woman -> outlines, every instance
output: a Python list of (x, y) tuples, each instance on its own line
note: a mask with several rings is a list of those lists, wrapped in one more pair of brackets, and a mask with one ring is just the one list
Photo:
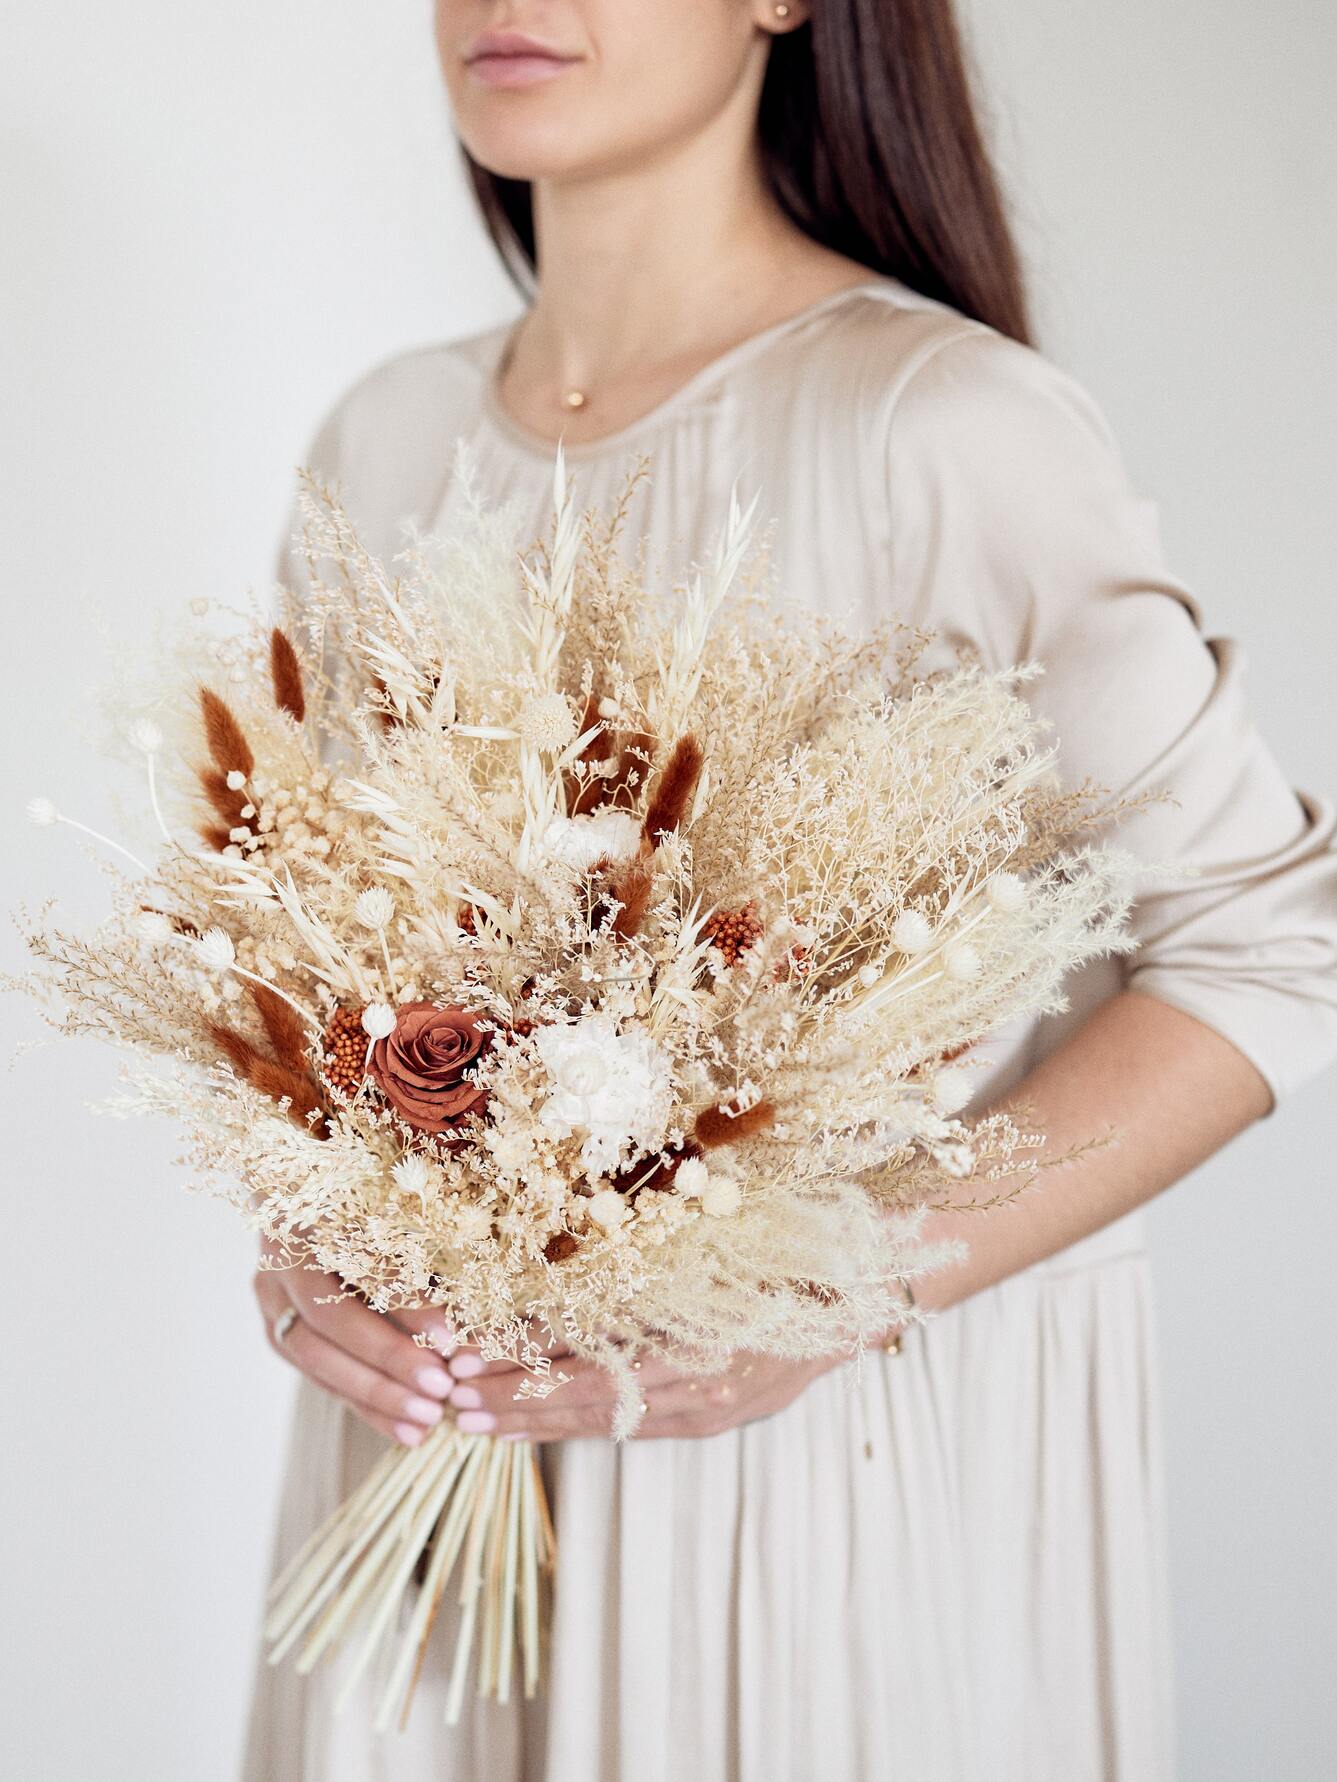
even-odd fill
[[(564, 437), (583, 506), (611, 501), (637, 452), (652, 458), (624, 532), (669, 569), (706, 550), (734, 477), (761, 490), (785, 593), (870, 620), (893, 611), (1000, 666), (1031, 657), (1046, 667), (1032, 701), (1054, 725), (1064, 775), (1126, 793), (1173, 790), (1124, 826), (1126, 845), (1198, 873), (1150, 890), (1135, 912), (1140, 951), (1080, 973), (1067, 1015), (1013, 1031), (993, 1047), (977, 1103), (1024, 1099), (1058, 1148), (1114, 1126), (1122, 1135), (993, 1218), (941, 1218), (970, 1242), (969, 1260), (921, 1288), (933, 1317), (852, 1384), (842, 1356), (806, 1366), (744, 1357), (717, 1389), (695, 1391), (647, 1365), (648, 1415), (630, 1445), (608, 1442), (609, 1383), (587, 1369), (548, 1401), (514, 1400), (515, 1375), (452, 1346), (437, 1317), (382, 1318), (358, 1304), (321, 1305), (330, 1280), (304, 1272), (256, 1277), (266, 1322), (292, 1307), (279, 1351), (303, 1373), (277, 1555), (301, 1541), (393, 1440), (415, 1443), (439, 1416), (540, 1440), (562, 1548), (549, 1679), (535, 1704), (475, 1704), (458, 1730), (440, 1724), (448, 1627), (441, 1628), (406, 1734), (378, 1742), (364, 1695), (336, 1721), (332, 1679), (261, 1670), (251, 1721), (250, 1779), (542, 1782), (865, 1782), (906, 1773), (934, 1782), (1153, 1782), (1172, 1773), (1168, 1657), (1148, 1277), (1138, 1210), (1337, 1053), (1337, 876), (1333, 810), (1290, 791), (1246, 713), (1235, 646), (1203, 637), (1192, 597), (1162, 563), (1154, 506), (1133, 491), (1093, 398), (1031, 345), (1016, 258), (973, 116), (949, 0), (556, 0), (527, 7), (438, 0), (437, 40), (458, 130), (494, 240), (538, 290), (521, 321), (399, 358), (369, 375), (336, 406), (310, 454), (380, 551), (451, 515), (453, 441), (470, 440), (492, 497), (518, 501), (536, 536), (545, 526), (555, 439)], [(431, 1329), (443, 1359), (426, 1363), (412, 1327)]]

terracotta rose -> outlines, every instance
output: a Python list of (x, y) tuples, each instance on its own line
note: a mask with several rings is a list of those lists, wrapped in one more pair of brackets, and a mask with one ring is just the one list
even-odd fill
[(368, 1071), (392, 1108), (408, 1124), (425, 1133), (449, 1134), (469, 1113), (482, 1109), (487, 1093), (472, 1080), (474, 1068), (494, 1037), (475, 1014), (457, 1007), (440, 1007), (425, 1001), (401, 1006), (393, 1032), (372, 1045)]

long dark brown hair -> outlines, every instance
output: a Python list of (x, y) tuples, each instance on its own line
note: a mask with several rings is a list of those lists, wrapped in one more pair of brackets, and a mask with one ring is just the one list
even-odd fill
[[(997, 178), (980, 128), (953, 0), (818, 0), (811, 20), (773, 39), (759, 107), (758, 134), (765, 174), (784, 211), (813, 239), (1021, 341), (1033, 345), (1022, 271)], [(464, 151), (468, 173), (490, 235), (513, 279), (526, 295), (532, 292), (537, 261), (530, 182), (493, 175)]]

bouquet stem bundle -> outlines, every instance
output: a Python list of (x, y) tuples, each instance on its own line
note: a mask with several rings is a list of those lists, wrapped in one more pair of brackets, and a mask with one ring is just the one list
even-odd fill
[[(377, 1730), (388, 1730), (396, 1715), (405, 1724), (433, 1630), (453, 1577), (458, 1576), (459, 1617), (445, 1711), (449, 1725), (459, 1721), (476, 1641), (478, 1695), (509, 1702), (517, 1672), (526, 1699), (538, 1690), (546, 1587), (555, 1563), (555, 1541), (534, 1445), (462, 1434), (448, 1421), (438, 1425), (417, 1449), (387, 1451), (365, 1481), (315, 1533), (272, 1583), (264, 1632), (272, 1664), (297, 1651), (296, 1668), (305, 1675), (346, 1643), (352, 1653), (335, 1702), (341, 1711), (378, 1655), (394, 1654), (375, 1711)], [(418, 1588), (406, 1621), (402, 1606), (416, 1576)]]

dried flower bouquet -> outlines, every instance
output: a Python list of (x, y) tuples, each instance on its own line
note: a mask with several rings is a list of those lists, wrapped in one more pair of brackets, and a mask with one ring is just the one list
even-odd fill
[[(118, 880), (113, 917), (88, 940), (37, 919), (24, 923), (37, 968), (27, 983), (63, 1031), (112, 1037), (132, 1055), (118, 1111), (167, 1111), (185, 1122), (197, 1175), (233, 1201), (287, 1263), (331, 1270), (375, 1309), (436, 1304), (465, 1339), (523, 1365), (529, 1392), (560, 1390), (561, 1347), (608, 1365), (621, 1384), (615, 1436), (631, 1434), (639, 1407), (632, 1362), (651, 1349), (708, 1372), (741, 1348), (800, 1357), (866, 1343), (907, 1316), (899, 1284), (935, 1261), (916, 1237), (925, 1207), (997, 1202), (1034, 1174), (1039, 1140), (1002, 1115), (966, 1120), (970, 1048), (1010, 1019), (1061, 1006), (1064, 974), (1093, 955), (1126, 949), (1131, 861), (1092, 839), (1098, 789), (1060, 790), (1049, 749), (1019, 690), (1031, 669), (916, 671), (927, 639), (900, 626), (866, 638), (781, 616), (760, 585), (751, 508), (731, 502), (710, 562), (658, 597), (616, 548), (626, 512), (579, 514), (557, 450), (550, 537), (520, 549), (509, 513), (487, 507), (461, 446), (465, 519), (386, 565), (367, 552), (333, 493), (304, 478), (304, 537), (311, 587), (288, 619), (195, 651), (133, 723), (163, 844), (154, 863)], [(305, 1667), (355, 1638), (344, 1694), (380, 1655), (382, 1724), (406, 1708), (450, 1578), (462, 1604), (447, 1714), (458, 1716), (475, 1647), (480, 1688), (502, 1698), (539, 1680), (542, 1585), (555, 1551), (533, 1450), (461, 1434), (446, 1421), (415, 1450), (393, 1450), (275, 1583), (268, 1634)], [(29, 810), (39, 825), (63, 819), (41, 798)]]

